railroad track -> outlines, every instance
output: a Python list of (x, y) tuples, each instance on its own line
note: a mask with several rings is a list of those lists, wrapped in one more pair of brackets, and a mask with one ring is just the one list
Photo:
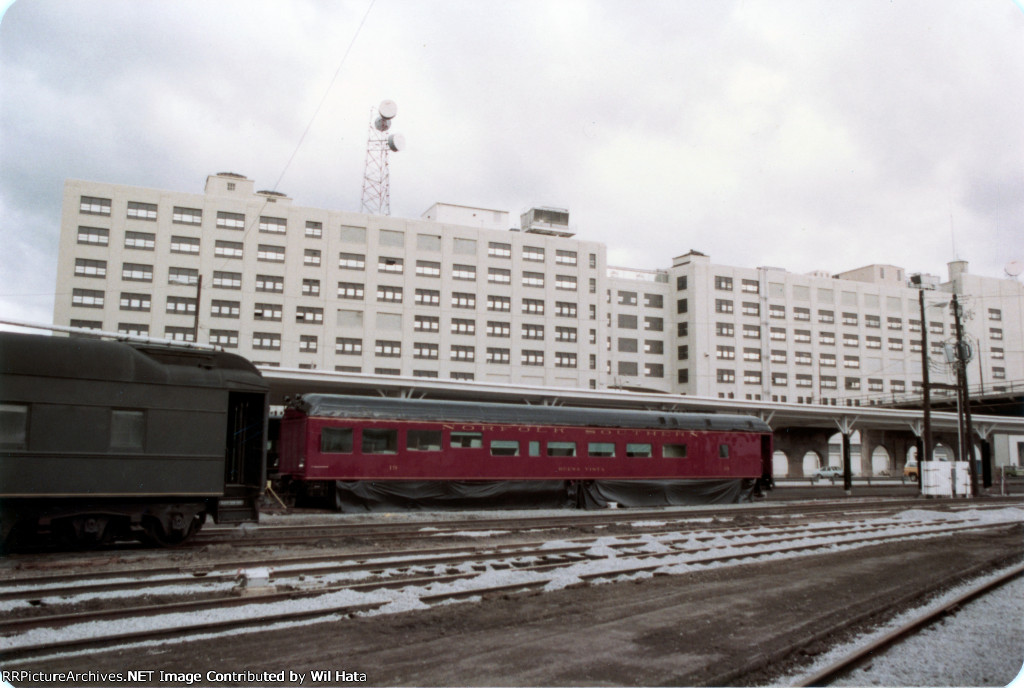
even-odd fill
[[(289, 623), (423, 607), (450, 600), (545, 588), (554, 589), (597, 581), (687, 572), (696, 568), (738, 564), (766, 557), (809, 556), (817, 552), (925, 537), (939, 537), (967, 530), (1013, 527), (1020, 521), (993, 522), (949, 514), (923, 520), (891, 518), (861, 519), (837, 523), (719, 528), (685, 532), (669, 527), (655, 527), (641, 534), (578, 538), (537, 544), (493, 547), (482, 544), (395, 553), (385, 556), (378, 552), (332, 561), (298, 558), (265, 571), (258, 590), (236, 588), (238, 562), (231, 563), (232, 569), (210, 570), (199, 576), (151, 572), (138, 580), (52, 580), (0, 586), (0, 609), (35, 603), (32, 612), (0, 623), (0, 633), (8, 649), (2, 653), (5, 662), (117, 645)], [(131, 590), (176, 601), (118, 607), (97, 611), (74, 611), (75, 599)], [(207, 586), (201, 597), (194, 596), (194, 583)], [(44, 610), (62, 597), (56, 614)], [(245, 579), (251, 583), (254, 573), (245, 571)]]
[(692, 507), (684, 509), (640, 510), (611, 510), (596, 512), (578, 512), (555, 516), (531, 516), (519, 514), (514, 517), (481, 518), (448, 520), (354, 523), (261, 524), (241, 529), (234, 527), (214, 527), (205, 529), (190, 543), (196, 546), (225, 544), (246, 546), (303, 544), (349, 538), (414, 539), (443, 536), (468, 531), (523, 531), (623, 526), (637, 520), (649, 519), (676, 523), (709, 518), (768, 517), (787, 516), (805, 518), (865, 512), (890, 513), (915, 507), (931, 509), (996, 508), (1022, 504), (1019, 498), (996, 498), (966, 503), (961, 499), (938, 499), (934, 500), (867, 498), (823, 502), (772, 504), (763, 502), (758, 504), (722, 507)]
[(975, 584), (965, 591), (922, 612), (882, 636), (861, 644), (825, 666), (802, 678), (793, 685), (804, 686), (819, 686), (828, 685), (851, 672), (878, 654), (897, 645), (954, 612), (964, 605), (987, 594), (1011, 581), (1024, 576), (1024, 564), (1019, 564), (1002, 572), (998, 575)]

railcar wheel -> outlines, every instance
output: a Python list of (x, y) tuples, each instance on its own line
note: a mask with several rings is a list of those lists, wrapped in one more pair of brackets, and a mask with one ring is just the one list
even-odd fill
[(180, 545), (186, 542), (200, 530), (206, 514), (196, 514), (191, 516), (179, 513), (174, 513), (169, 515), (168, 524), (162, 523), (160, 519), (153, 517), (144, 518), (142, 526), (145, 536), (150, 543), (164, 547), (172, 547)]

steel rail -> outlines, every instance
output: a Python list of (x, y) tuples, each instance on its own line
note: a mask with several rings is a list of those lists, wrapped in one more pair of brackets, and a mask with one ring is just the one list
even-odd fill
[(828, 685), (837, 679), (851, 672), (876, 653), (891, 648), (948, 615), (957, 611), (962, 605), (980, 597), (1024, 574), (1024, 564), (1019, 564), (995, 578), (978, 584), (968, 590), (945, 602), (916, 616), (905, 623), (880, 637), (852, 650), (826, 666), (801, 679), (797, 686), (819, 686)]

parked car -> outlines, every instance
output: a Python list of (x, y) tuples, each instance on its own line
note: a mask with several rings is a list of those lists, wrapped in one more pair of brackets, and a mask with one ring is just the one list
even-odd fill
[(834, 480), (843, 476), (843, 472), (842, 468), (831, 466), (819, 468), (812, 474), (811, 479), (813, 483), (823, 478)]
[(919, 480), (919, 468), (917, 463), (907, 463), (904, 468), (903, 473), (904, 478), (910, 478), (915, 482)]

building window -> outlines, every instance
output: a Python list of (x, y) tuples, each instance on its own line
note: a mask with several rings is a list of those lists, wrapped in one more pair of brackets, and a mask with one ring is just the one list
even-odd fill
[(403, 288), (401, 287), (386, 285), (377, 285), (376, 297), (378, 302), (401, 303), (403, 299)]
[(451, 334), (460, 335), (475, 335), (475, 321), (470, 319), (463, 319), (453, 318), (451, 321)]
[(487, 321), (487, 336), (492, 337), (507, 338), (511, 336), (511, 328), (510, 323), (497, 321)]
[(365, 270), (365, 255), (361, 254), (343, 253), (339, 253), (339, 267), (343, 269), (358, 270)]
[(787, 350), (776, 350), (774, 349), (770, 351), (770, 361), (774, 363), (787, 364)]
[(577, 279), (575, 276), (556, 275), (555, 289), (577, 291)]
[(259, 222), (259, 231), (266, 233), (277, 233), (282, 234), (286, 233), (287, 225), (286, 219), (282, 218), (261, 216)]
[(72, 328), (102, 330), (102, 321), (97, 321), (85, 320), (71, 319), (70, 325)]
[(414, 299), (415, 305), (424, 306), (440, 306), (440, 290), (415, 289)]
[(258, 244), (257, 260), (267, 262), (284, 262), (285, 258), (285, 247), (279, 246)]
[(362, 300), (364, 297), (364, 285), (357, 283), (339, 282), (337, 294), (338, 298), (347, 299)]
[(453, 267), (452, 275), (454, 280), (476, 281), (476, 266), (456, 264)]
[(677, 277), (676, 283), (677, 285), (677, 291), (686, 290), (688, 281), (686, 275), (682, 275)]
[(245, 214), (227, 212), (223, 211), (218, 211), (216, 225), (219, 228), (238, 230), (245, 230)]
[(323, 308), (318, 307), (298, 306), (296, 309), (296, 323), (307, 323), (318, 324), (323, 322)]
[(335, 353), (343, 355), (362, 355), (362, 341), (358, 339), (346, 338), (336, 338), (336, 342)]
[(760, 362), (762, 358), (761, 350), (756, 348), (743, 348), (743, 360), (751, 362)]
[(211, 317), (232, 318), (236, 319), (240, 317), (240, 302), (235, 301), (213, 300), (211, 303)]
[(742, 302), (741, 307), (741, 314), (749, 316), (760, 316), (760, 304), (756, 302)]
[(80, 196), (80, 213), (87, 214), (109, 216), (111, 215), (111, 199), (86, 196)]
[(195, 332), (192, 327), (172, 326), (166, 326), (164, 333), (164, 338), (175, 341), (191, 342), (195, 342)]
[(188, 297), (168, 296), (166, 303), (166, 312), (180, 314), (195, 314), (196, 310), (196, 299)]
[(242, 273), (219, 271), (214, 271), (213, 276), (213, 286), (217, 288), (234, 289), (240, 289), (242, 281)]
[(122, 267), (122, 279), (128, 281), (137, 281), (152, 282), (153, 274), (153, 269), (152, 265), (128, 263), (124, 263)]
[(441, 273), (441, 262), (417, 260), (415, 271), (417, 276), (439, 278)]
[(762, 382), (762, 375), (761, 371), (744, 371), (744, 384), (751, 385), (760, 385)]
[(171, 239), (170, 249), (172, 253), (181, 253), (198, 255), (200, 252), (200, 239), (193, 237), (172, 236)]
[(572, 343), (577, 342), (578, 338), (577, 333), (577, 329), (573, 327), (562, 327), (556, 326), (555, 331), (555, 340), (559, 342), (568, 342)]
[(716, 348), (716, 358), (720, 360), (731, 360), (735, 359), (735, 347), (726, 345), (718, 345)]
[(507, 312), (511, 312), (511, 301), (510, 297), (503, 296), (487, 295), (487, 311)]
[(304, 265), (317, 267), (321, 265), (321, 251), (318, 249), (304, 249), (304, 254), (303, 261)]
[(253, 332), (252, 348), (260, 350), (280, 350), (281, 344), (281, 335), (274, 333)]
[(735, 383), (735, 371), (728, 369), (717, 369), (716, 374), (716, 381), (719, 383)]
[(505, 348), (486, 348), (486, 363), (503, 364), (510, 364), (510, 350)]
[(439, 346), (435, 343), (414, 343), (413, 348), (413, 354), (414, 358), (419, 359), (437, 360), (439, 357)]
[(823, 353), (820, 355), (819, 362), (821, 367), (836, 367), (837, 363), (836, 355), (831, 353)]
[(201, 225), (202, 221), (202, 210), (198, 209), (173, 206), (172, 222), (176, 224), (195, 225)]
[(475, 309), (476, 295), (471, 293), (452, 292), (451, 305), (454, 308), (471, 309)]
[(541, 350), (522, 350), (521, 355), (521, 364), (525, 366), (544, 366), (544, 352)]
[(876, 315), (865, 315), (865, 326), (869, 328), (878, 329), (881, 327), (880, 316)]
[(322, 238), (323, 226), (321, 222), (311, 221), (307, 221), (305, 224), (305, 236), (308, 238), (312, 238), (317, 239)]
[(735, 335), (735, 328), (732, 323), (728, 323), (718, 322), (716, 325), (716, 335), (721, 336), (726, 336), (731, 337)]
[(811, 313), (809, 308), (803, 307), (794, 307), (793, 309), (794, 319), (798, 321), (810, 321), (811, 317)]
[(492, 268), (488, 268), (488, 282), (499, 284), (511, 284), (511, 270), (507, 269), (490, 267)]
[(577, 354), (569, 352), (555, 352), (555, 367), (564, 368), (577, 368)]
[(254, 319), (266, 321), (281, 321), (283, 316), (283, 308), (280, 304), (257, 303), (254, 306)]
[(473, 346), (461, 345), (452, 345), (450, 351), (450, 359), (456, 361), (462, 361), (471, 362), (475, 361), (475, 349)]
[(522, 326), (521, 336), (523, 339), (536, 340), (544, 340), (544, 326), (542, 325), (524, 323)]
[(193, 268), (170, 267), (168, 275), (168, 284), (193, 285), (197, 285), (199, 278), (198, 270)]
[(109, 229), (105, 228), (90, 227), (84, 226), (78, 226), (77, 243), (82, 244), (105, 246), (109, 245)]
[(120, 310), (135, 311), (150, 311), (151, 307), (151, 296), (146, 294), (122, 292), (120, 296)]
[(798, 343), (811, 343), (811, 330), (805, 330), (795, 329), (794, 332), (794, 341)]
[(759, 325), (743, 325), (743, 337), (751, 339), (761, 339), (761, 329)]
[(759, 294), (759, 283), (757, 280), (747, 279), (741, 279), (741, 291), (746, 293)]
[(844, 356), (844, 368), (855, 369), (860, 369), (860, 356)]
[(522, 299), (522, 312), (525, 314), (544, 315), (544, 301), (535, 299)]
[(136, 202), (129, 201), (127, 205), (127, 218), (151, 221), (156, 221), (157, 217), (157, 205), (155, 204)]
[(142, 250), (147, 250), (152, 251), (155, 247), (155, 235), (150, 233), (131, 231), (126, 231), (124, 247), (129, 249)]
[(988, 308), (988, 319), (991, 321), (1002, 321), (1002, 316), (1001, 309), (995, 308)]
[(535, 272), (524, 272), (522, 276), (522, 285), (526, 287), (544, 287), (544, 274)]
[(503, 258), (511, 258), (512, 253), (511, 248), (511, 244), (498, 242), (489, 242), (488, 247), (488, 255), (492, 257)]
[(383, 340), (377, 340), (375, 343), (375, 355), (382, 357), (397, 358), (401, 356), (401, 341)]
[(243, 256), (243, 243), (230, 241), (216, 240), (214, 252), (215, 256), (220, 258), (235, 259), (241, 259)]
[(302, 294), (305, 296), (320, 296), (320, 281), (316, 279), (302, 279)]
[(522, 256), (523, 260), (537, 262), (543, 262), (545, 259), (545, 250), (541, 247), (524, 246), (523, 249)]
[(284, 278), (279, 276), (259, 275), (258, 273), (256, 280), (255, 290), (259, 292), (284, 293)]
[(726, 290), (731, 291), (733, 288), (733, 280), (731, 277), (719, 276), (715, 276), (715, 289), (720, 290)]
[(818, 319), (820, 323), (831, 324), (835, 322), (835, 318), (834, 311), (830, 310), (818, 310)]
[(623, 314), (619, 313), (617, 320), (617, 325), (619, 329), (638, 329), (638, 319), (636, 315)]
[(299, 350), (303, 353), (316, 353), (318, 349), (318, 337), (315, 335), (300, 335), (299, 342)]
[(439, 318), (435, 316), (416, 315), (414, 318), (414, 330), (420, 332), (439, 332)]
[(237, 348), (239, 335), (238, 331), (222, 330), (211, 329), (209, 333), (209, 344), (221, 346), (227, 348)]
[(124, 323), (118, 323), (118, 333), (132, 336), (147, 337), (149, 334), (149, 324)]
[(715, 312), (725, 314), (734, 312), (734, 305), (731, 300), (719, 299), (715, 299)]
[(378, 271), (381, 272), (396, 274), (402, 274), (404, 271), (404, 259), (395, 257), (380, 256), (378, 259)]
[(81, 277), (106, 277), (106, 260), (91, 260), (88, 258), (75, 258), (75, 274)]
[(555, 302), (555, 316), (558, 317), (577, 318), (577, 304), (570, 302)]
[(97, 308), (103, 308), (105, 293), (100, 290), (79, 289), (75, 288), (72, 293), (72, 305), (75, 306)]

